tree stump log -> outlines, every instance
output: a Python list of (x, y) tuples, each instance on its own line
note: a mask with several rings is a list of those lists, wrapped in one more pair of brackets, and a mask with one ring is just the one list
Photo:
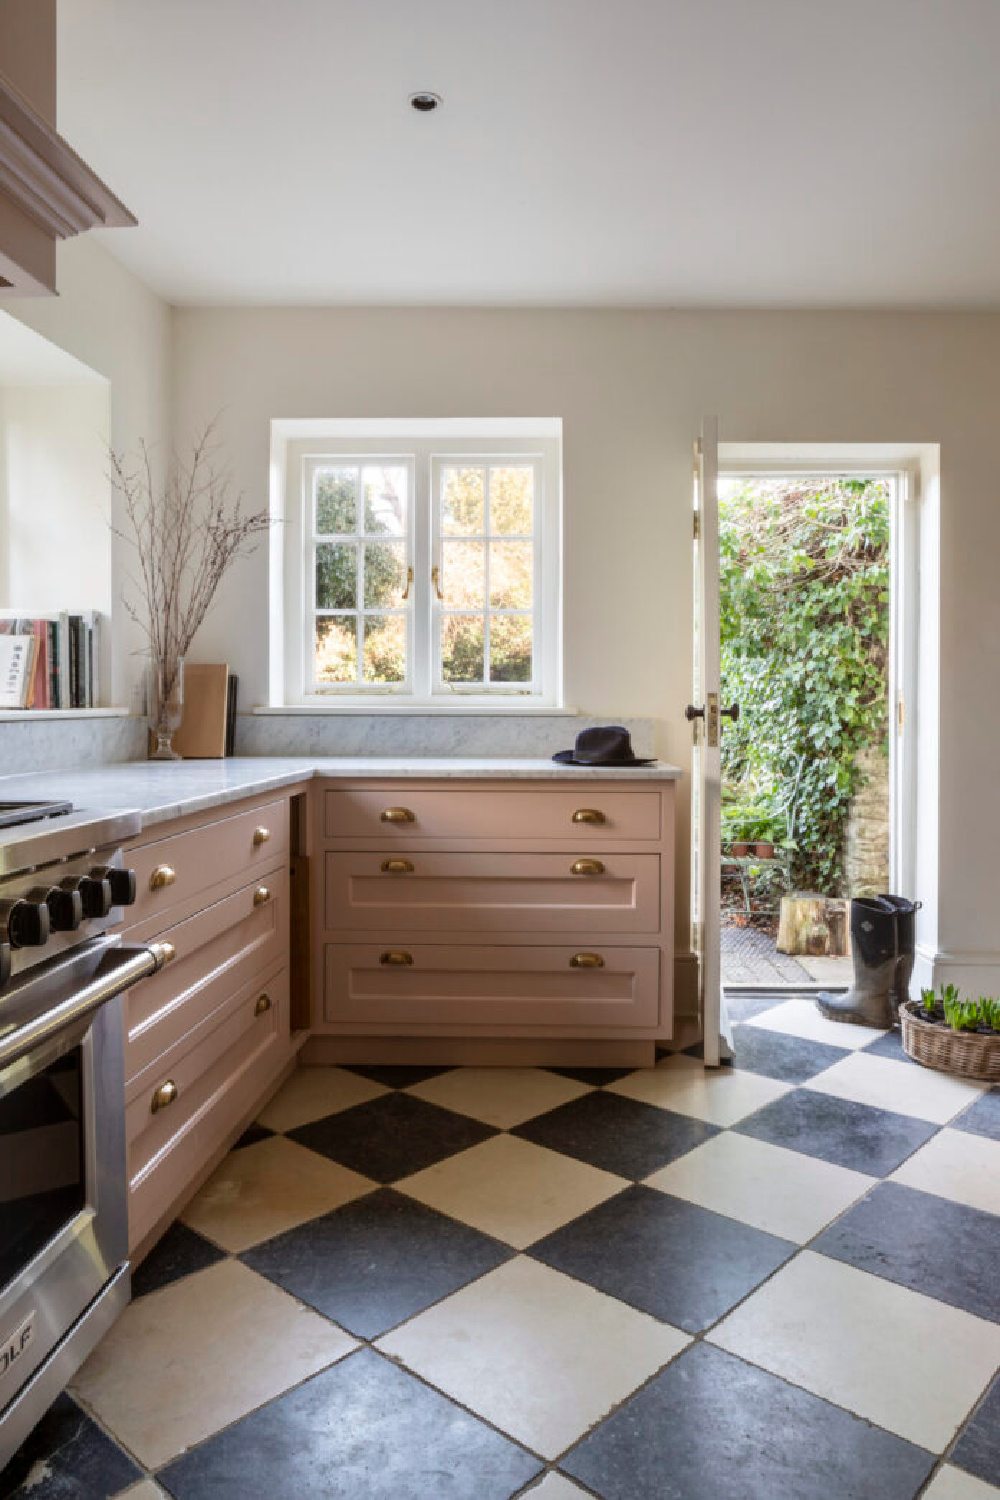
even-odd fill
[(850, 952), (850, 939), (847, 900), (805, 892), (794, 892), (781, 898), (779, 925), (776, 946), (778, 951), (792, 955), (825, 956), (848, 956)]

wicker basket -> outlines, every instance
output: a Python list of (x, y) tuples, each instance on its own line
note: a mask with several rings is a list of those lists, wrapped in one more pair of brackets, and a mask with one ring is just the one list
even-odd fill
[(911, 1058), (925, 1066), (960, 1076), (1000, 1083), (1000, 1036), (956, 1031), (945, 1025), (931, 1023), (921, 1018), (915, 1002), (907, 1002), (900, 1009), (903, 1049)]

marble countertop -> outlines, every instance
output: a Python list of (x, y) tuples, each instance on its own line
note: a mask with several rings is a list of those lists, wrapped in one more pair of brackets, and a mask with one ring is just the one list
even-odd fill
[(580, 781), (623, 780), (643, 782), (677, 780), (681, 769), (661, 762), (629, 769), (576, 767), (542, 759), (424, 758), (400, 759), (393, 758), (279, 757), (261, 756), (169, 763), (144, 761), (0, 777), (0, 800), (70, 800), (77, 820), (117, 813), (138, 813), (143, 828), (316, 777)]

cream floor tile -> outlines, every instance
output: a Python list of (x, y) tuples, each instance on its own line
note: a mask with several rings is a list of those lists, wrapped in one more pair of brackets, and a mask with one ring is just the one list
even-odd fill
[(418, 1083), (405, 1091), (424, 1100), (470, 1116), (501, 1129), (507, 1129), (592, 1091), (590, 1086), (538, 1068), (466, 1067), (444, 1073)]
[(170, 1500), (165, 1491), (151, 1479), (145, 1479), (114, 1496), (114, 1500)]
[(586, 1493), (562, 1475), (551, 1471), (536, 1487), (525, 1493), (523, 1500), (586, 1500)]
[(872, 1186), (877, 1179), (803, 1154), (727, 1131), (707, 1141), (646, 1179), (648, 1185), (797, 1243), (805, 1243)]
[(893, 1179), (911, 1187), (1000, 1216), (1000, 1142), (957, 1130), (943, 1129), (891, 1174)]
[(923, 1500), (998, 1500), (1000, 1490), (980, 1479), (954, 1466), (944, 1465), (923, 1493)]
[(395, 1183), (396, 1188), (423, 1203), (518, 1248), (523, 1248), (629, 1186), (628, 1180), (513, 1136), (499, 1135)]
[(335, 1067), (301, 1067), (296, 1070), (258, 1117), (259, 1123), (275, 1131), (290, 1131), (300, 1126), (367, 1101), (388, 1091), (385, 1087), (347, 1070)]
[(375, 1188), (374, 1182), (284, 1137), (272, 1137), (230, 1153), (183, 1212), (182, 1221), (232, 1253), (240, 1253), (255, 1244), (340, 1206)]
[(691, 1341), (681, 1332), (525, 1257), (516, 1258), (380, 1339), (377, 1346), (533, 1450), (549, 1458), (558, 1454)]
[(953, 1077), (944, 1073), (889, 1058), (861, 1053), (852, 1053), (802, 1085), (811, 1090), (943, 1125), (976, 1099), (988, 1086)]
[(790, 1091), (791, 1085), (756, 1074), (729, 1067), (707, 1070), (699, 1059), (684, 1055), (674, 1055), (663, 1059), (653, 1068), (634, 1072), (608, 1086), (608, 1091), (725, 1127), (730, 1126)]
[(910, 1290), (805, 1249), (710, 1333), (709, 1341), (934, 1452), (942, 1453), (1000, 1364), (1000, 1327)]
[(348, 1354), (358, 1344), (341, 1330), (239, 1263), (228, 1259), (141, 1298), (127, 1308), (79, 1372), (72, 1387), (116, 1437), (146, 1466), (154, 1469), (252, 1409)]
[(851, 1050), (863, 1048), (885, 1033), (874, 1028), (827, 1020), (821, 1013), (813, 1000), (793, 999), (784, 1002), (772, 1009), (752, 1018), (748, 1024)]

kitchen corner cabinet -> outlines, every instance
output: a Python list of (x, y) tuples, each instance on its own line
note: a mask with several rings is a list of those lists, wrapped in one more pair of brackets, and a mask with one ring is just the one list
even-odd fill
[(674, 781), (588, 779), (583, 773), (569, 785), (561, 781), (317, 780), (313, 783), (312, 993), (321, 998), (306, 1056), (311, 1061), (649, 1062), (657, 1039), (671, 1036), (673, 1015)]

